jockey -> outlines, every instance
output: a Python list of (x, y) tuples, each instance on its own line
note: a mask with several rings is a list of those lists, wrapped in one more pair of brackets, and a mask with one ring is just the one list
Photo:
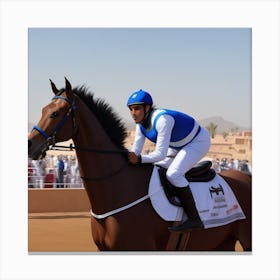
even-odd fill
[[(168, 228), (172, 231), (180, 231), (194, 229), (203, 229), (204, 227), (197, 210), (193, 196), (189, 186), (189, 183), (185, 177), (185, 173), (189, 170), (201, 159), (205, 156), (209, 149), (210, 145), (210, 137), (208, 132), (205, 128), (201, 127), (195, 119), (188, 115), (180, 112), (167, 109), (159, 109), (154, 107), (151, 95), (147, 91), (140, 90), (135, 92), (128, 98), (127, 105), (136, 124), (135, 140), (131, 152), (128, 153), (128, 159), (132, 164), (145, 163), (152, 163), (167, 167), (167, 171), (166, 175), (169, 182), (174, 186), (179, 199), (188, 218), (185, 222), (178, 226)], [(155, 150), (147, 155), (141, 154), (142, 149), (146, 138), (155, 143)]]

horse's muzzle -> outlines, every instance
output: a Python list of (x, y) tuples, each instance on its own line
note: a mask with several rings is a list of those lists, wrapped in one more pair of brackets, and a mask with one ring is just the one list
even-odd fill
[(48, 149), (48, 145), (46, 142), (42, 143), (40, 143), (34, 140), (30, 139), (28, 141), (28, 157), (34, 160), (40, 159), (45, 157), (46, 156), (46, 152)]

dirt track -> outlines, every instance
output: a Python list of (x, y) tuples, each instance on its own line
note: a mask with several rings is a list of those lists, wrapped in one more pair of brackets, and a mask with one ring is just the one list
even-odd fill
[[(98, 251), (96, 246), (92, 240), (90, 224), (90, 214), (87, 212), (61, 212), (57, 213), (30, 213), (28, 220), (28, 248), (29, 252), (94, 252)], [(237, 243), (236, 247), (236, 251), (242, 251), (241, 245)]]
[(93, 242), (91, 234), (90, 221), (90, 214), (87, 212), (61, 212), (59, 213), (30, 213), (28, 220), (28, 248), (29, 252), (92, 252), (97, 251), (97, 248)]

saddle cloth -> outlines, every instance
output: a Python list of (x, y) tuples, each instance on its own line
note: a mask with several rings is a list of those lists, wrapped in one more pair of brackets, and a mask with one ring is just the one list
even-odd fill
[[(230, 187), (224, 179), (217, 174), (210, 182), (190, 182), (190, 187), (193, 194), (200, 217), (204, 224), (205, 228), (210, 228), (225, 225), (234, 221), (246, 218), (235, 196)], [(158, 173), (158, 167), (154, 166), (150, 181), (148, 193), (153, 207), (160, 217), (166, 221), (185, 221), (187, 217), (182, 208), (174, 205), (169, 202), (162, 187)]]

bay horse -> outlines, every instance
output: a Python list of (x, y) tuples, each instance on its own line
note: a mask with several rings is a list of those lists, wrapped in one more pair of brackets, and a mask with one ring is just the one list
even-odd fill
[[(91, 205), (92, 212), (97, 214), (109, 213), (108, 215), (97, 217), (91, 216), (91, 228), (93, 240), (100, 251), (167, 251), (167, 245), (170, 235), (168, 228), (173, 222), (165, 221), (155, 212), (150, 201), (147, 197), (149, 180), (154, 166), (141, 164), (135, 166), (128, 163), (125, 142), (127, 135), (124, 123), (109, 104), (101, 98), (97, 98), (84, 86), (72, 88), (70, 83), (65, 77), (65, 87), (58, 90), (54, 83), (50, 80), (54, 97), (48, 105), (43, 108), (41, 118), (38, 125), (34, 126), (28, 137), (28, 154), (31, 159), (43, 158), (48, 148), (56, 143), (73, 139), (80, 170), (81, 177)], [(241, 244), (244, 251), (252, 251), (251, 236), (251, 177), (238, 171), (229, 170), (220, 174), (231, 187), (247, 219), (237, 221), (220, 227), (194, 231), (190, 235), (185, 250), (192, 251), (234, 251), (237, 239)], [(135, 202), (140, 202), (127, 209), (125, 206)], [(123, 210), (118, 212), (110, 212), (115, 209)]]

